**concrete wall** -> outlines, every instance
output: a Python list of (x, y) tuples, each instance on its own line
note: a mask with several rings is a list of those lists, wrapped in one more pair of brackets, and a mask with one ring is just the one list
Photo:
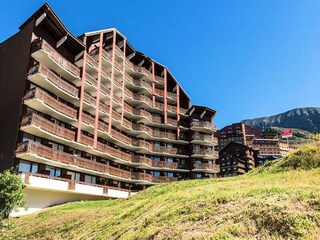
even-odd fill
[(22, 99), (24, 95), (26, 80), (25, 80), (30, 58), (30, 52), (32, 33), (34, 25), (34, 20), (25, 25), (17, 34), (0, 44), (0, 121), (0, 171), (2, 171), (13, 166), (14, 164), (14, 153), (18, 134), (18, 130), (22, 108)]

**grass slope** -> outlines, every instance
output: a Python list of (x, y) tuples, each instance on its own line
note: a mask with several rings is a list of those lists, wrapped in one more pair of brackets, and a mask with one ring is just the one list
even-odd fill
[(148, 189), (127, 200), (112, 200), (70, 203), (62, 206), (51, 208), (40, 213), (6, 221), (2, 230), (2, 239), (236, 239), (316, 239), (320, 234), (320, 149), (315, 146), (307, 146), (289, 157), (274, 162), (243, 176), (231, 178), (186, 181), (176, 183), (159, 185)]

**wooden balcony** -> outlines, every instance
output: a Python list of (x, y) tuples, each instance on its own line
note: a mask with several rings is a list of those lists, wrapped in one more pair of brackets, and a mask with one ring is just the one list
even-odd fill
[(216, 151), (213, 150), (215, 149), (208, 150), (210, 149), (201, 148), (197, 148), (199, 149), (194, 148), (192, 154), (193, 152), (192, 156), (195, 157), (205, 158), (212, 159), (218, 158), (218, 155)]
[(148, 79), (152, 80), (152, 76), (151, 72), (150, 72), (146, 69), (143, 67), (138, 66), (134, 65), (134, 71), (145, 75)]
[(142, 131), (146, 133), (147, 134), (152, 136), (153, 135), (153, 131), (152, 128), (149, 127), (145, 125), (141, 124), (133, 123), (132, 128), (133, 130)]
[(135, 79), (133, 79), (133, 85), (136, 86), (146, 89), (150, 92), (152, 93), (152, 86), (148, 83), (144, 81)]
[(34, 155), (53, 161), (69, 165), (103, 173), (109, 174), (116, 177), (128, 179), (131, 179), (131, 174), (130, 172), (113, 167), (100, 163), (89, 160), (78, 156), (63, 152), (55, 150), (49, 147), (36, 143), (32, 141), (27, 141), (29, 142), (20, 143), (17, 148), (16, 153), (15, 151), (17, 157), (23, 158), (22, 155), (29, 154)]
[(210, 132), (214, 132), (216, 131), (216, 127), (214, 126), (212, 122), (200, 121), (193, 121), (190, 126), (192, 130), (198, 131), (197, 130), (201, 131), (202, 130)]
[(105, 153), (111, 155), (111, 156), (119, 159), (124, 161), (131, 162), (132, 160), (131, 154), (127, 153), (115, 148), (109, 146), (100, 142), (97, 143), (97, 147), (96, 149), (103, 153)]
[(199, 170), (203, 170), (215, 172), (219, 172), (220, 170), (220, 166), (215, 164), (201, 163), (195, 163), (193, 166), (194, 169)]
[(144, 156), (140, 156), (137, 155), (133, 156), (132, 161), (132, 162), (137, 163), (143, 164), (147, 165), (152, 166), (152, 159), (148, 157)]
[(152, 164), (153, 167), (162, 168), (177, 169), (178, 167), (178, 163), (176, 162), (168, 163), (170, 162), (160, 161), (153, 161)]
[(32, 57), (34, 58), (39, 62), (44, 64), (51, 69), (68, 80), (75, 83), (79, 83), (80, 81), (80, 72), (79, 68), (72, 63), (67, 60), (54, 48), (48, 43), (44, 40), (36, 39), (32, 44)]
[[(26, 94), (23, 99), (25, 104), (34, 108), (40, 111), (61, 119), (67, 121), (71, 119), (77, 119), (77, 110), (59, 101), (44, 91), (39, 88), (34, 88), (29, 90)], [(59, 114), (58, 115), (55, 111), (59, 112)], [(41, 105), (44, 104), (45, 106)]]
[(155, 76), (155, 82), (161, 85), (164, 85), (164, 78), (159, 76)]
[(46, 119), (35, 113), (30, 114), (30, 115), (23, 117), (20, 125), (21, 127), (22, 128), (34, 125), (34, 126), (50, 133), (68, 140), (73, 141), (75, 140), (75, 132), (58, 125), (51, 121)]
[(153, 180), (153, 179), (152, 175), (145, 173), (137, 172), (133, 172), (132, 175), (132, 179), (134, 180), (145, 181), (152, 182)]
[(78, 100), (78, 88), (63, 79), (55, 73), (48, 68), (41, 64), (38, 64), (30, 68), (28, 75), (28, 79), (38, 85), (48, 90), (58, 96), (68, 101), (73, 101)]

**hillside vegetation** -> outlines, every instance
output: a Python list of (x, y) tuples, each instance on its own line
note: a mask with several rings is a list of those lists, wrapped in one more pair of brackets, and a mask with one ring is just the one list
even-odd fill
[(70, 203), (62, 206), (51, 208), (40, 213), (6, 221), (2, 230), (2, 239), (317, 239), (320, 234), (320, 151), (318, 146), (308, 145), (289, 157), (270, 163), (248, 174), (238, 177), (219, 179), (195, 180), (155, 186), (141, 192), (128, 200), (111, 200)]

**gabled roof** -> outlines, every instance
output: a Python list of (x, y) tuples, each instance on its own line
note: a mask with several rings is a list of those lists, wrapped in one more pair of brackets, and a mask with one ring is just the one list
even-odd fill
[[(173, 79), (174, 80), (176, 84), (178, 84), (180, 88), (186, 96), (190, 99), (189, 95), (187, 93), (175, 78), (174, 76), (168, 68), (164, 65), (149, 57), (145, 54), (141, 52), (134, 49), (131, 44), (127, 41), (127, 43), (134, 53), (143, 57), (150, 61), (151, 61), (160, 66), (167, 69), (167, 71)], [(106, 33), (114, 31), (118, 34), (125, 39), (127, 39), (120, 31), (115, 28), (108, 28), (106, 29), (99, 30), (95, 31), (87, 32), (80, 36), (79, 38), (83, 36), (91, 36), (96, 35), (102, 33)]]
[(31, 21), (34, 20), (36, 21), (38, 18), (44, 15), (45, 16), (41, 23), (39, 24), (44, 25), (48, 28), (54, 37), (59, 40), (66, 36), (67, 36), (67, 40), (64, 43), (64, 45), (67, 45), (69, 49), (77, 53), (78, 53), (84, 50), (85, 47), (82, 41), (81, 41), (70, 32), (69, 31), (64, 25), (51, 8), (46, 2), (45, 4), (40, 7), (37, 11), (22, 24), (19, 28), (20, 29), (24, 28), (25, 25)]

